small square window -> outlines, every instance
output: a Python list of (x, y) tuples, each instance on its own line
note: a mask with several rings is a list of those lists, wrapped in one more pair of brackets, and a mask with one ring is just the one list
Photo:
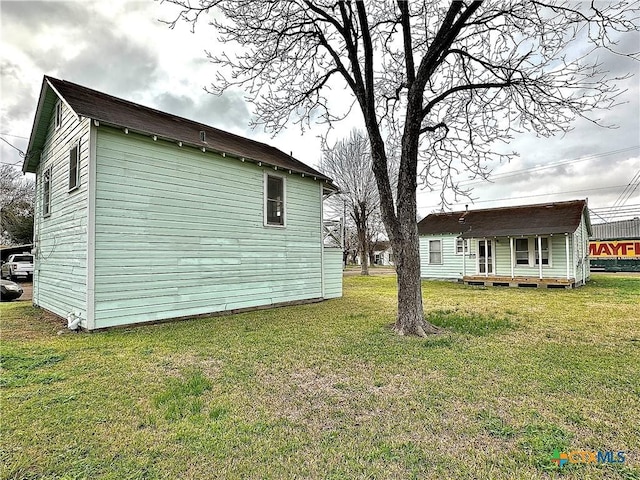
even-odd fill
[(79, 186), (80, 172), (80, 143), (79, 143), (69, 150), (69, 190), (73, 190)]
[(42, 194), (43, 216), (49, 216), (51, 213), (51, 168), (49, 168), (44, 171), (43, 176), (43, 187)]
[(265, 224), (275, 226), (285, 226), (285, 189), (284, 178), (278, 176), (266, 175), (265, 184)]
[(60, 100), (59, 99), (56, 103), (55, 107), (54, 116), (54, 122), (55, 130), (59, 129), (62, 123), (62, 104)]
[(460, 238), (456, 239), (456, 254), (461, 256), (464, 252), (465, 256), (470, 254), (470, 243), (469, 239), (463, 239)]

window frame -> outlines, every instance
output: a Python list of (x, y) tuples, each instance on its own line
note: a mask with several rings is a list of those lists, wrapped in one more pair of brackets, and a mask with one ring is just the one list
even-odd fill
[(51, 166), (44, 170), (42, 176), (43, 180), (42, 191), (42, 206), (43, 218), (51, 217), (51, 206), (52, 174), (52, 170)]
[[(514, 247), (514, 255), (515, 267), (532, 267), (531, 258), (531, 251), (530, 238), (526, 237), (524, 238), (515, 238)], [(526, 253), (527, 253), (526, 259), (526, 263), (518, 263), (519, 259), (518, 258), (518, 253), (526, 252), (524, 250), (518, 250), (518, 241), (525, 241), (527, 246)]]
[(54, 112), (54, 130), (59, 130), (62, 124), (62, 103), (60, 99), (58, 99), (55, 105)]
[[(540, 236), (541, 242), (546, 240), (547, 245), (547, 249), (542, 249), (543, 256), (543, 260), (542, 264), (543, 268), (552, 266), (552, 257), (551, 250), (552, 250), (551, 246), (552, 242), (551, 241), (551, 237), (547, 236)], [(532, 240), (534, 240), (534, 264), (536, 267), (540, 266), (539, 260), (538, 245), (538, 236)], [(547, 263), (544, 263), (544, 256), (545, 250), (547, 253)]]
[[(463, 255), (463, 251), (466, 256), (471, 256), (470, 249), (471, 246), (470, 239), (465, 239), (459, 237), (455, 239), (455, 254), (460, 256)], [(459, 251), (459, 244), (461, 248), (465, 244), (460, 242), (465, 242), (466, 244), (466, 250), (460, 249)]]
[[(429, 265), (443, 265), (442, 246), (442, 239), (429, 239), (428, 247), (429, 251)], [(439, 261), (436, 262), (432, 260), (432, 255), (436, 252), (439, 256)], [(433, 250), (432, 245), (436, 243), (439, 245), (439, 250)]]
[[(71, 192), (79, 189), (80, 185), (80, 147), (80, 141), (77, 141), (69, 150), (69, 166), (68, 191)], [(75, 163), (75, 176), (73, 179), (75, 182), (72, 186), (71, 181), (72, 183), (72, 154), (74, 151), (76, 156)]]
[[(287, 194), (286, 177), (284, 176), (265, 171), (263, 179), (263, 226), (271, 228), (286, 228), (287, 222), (287, 210), (286, 206), (287, 198)], [(269, 198), (269, 177), (280, 180), (282, 183), (282, 200), (280, 201), (282, 205), (282, 223), (277, 223), (269, 222), (268, 211), (268, 206), (270, 201), (278, 201)]]

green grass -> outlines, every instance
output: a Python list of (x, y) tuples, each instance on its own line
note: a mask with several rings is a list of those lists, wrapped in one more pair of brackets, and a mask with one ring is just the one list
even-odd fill
[[(0, 381), (0, 478), (39, 479), (109, 478), (114, 479), (199, 478), (483, 478), (640, 479), (640, 277), (600, 276), (583, 289), (567, 290), (471, 288), (449, 283), (425, 282), (423, 287), (426, 317), (443, 328), (445, 333), (425, 339), (397, 337), (391, 329), (395, 310), (395, 277), (347, 277), (344, 298), (314, 304), (90, 334), (60, 334), (65, 324), (22, 302), (0, 305)], [(625, 464), (568, 465), (560, 469), (549, 460), (554, 450), (614, 450), (628, 453)]]

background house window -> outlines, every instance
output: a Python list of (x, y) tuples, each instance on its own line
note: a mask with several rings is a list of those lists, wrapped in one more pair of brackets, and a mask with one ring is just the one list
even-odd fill
[[(542, 254), (542, 265), (549, 265), (549, 240), (546, 236), (541, 238)], [(540, 264), (540, 258), (538, 246), (538, 241), (539, 240), (535, 239), (535, 264), (538, 265)]]
[(61, 127), (62, 121), (62, 104), (60, 100), (58, 100), (55, 106), (54, 119), (54, 126), (56, 130)]
[(266, 213), (266, 225), (284, 226), (285, 216), (285, 195), (284, 180), (282, 177), (266, 175), (266, 203), (265, 207)]
[(80, 145), (79, 143), (69, 150), (69, 190), (73, 190), (79, 186), (80, 160)]
[(462, 256), (463, 252), (467, 255), (471, 254), (470, 253), (470, 243), (469, 239), (463, 239), (460, 238), (456, 239), (456, 254)]
[(515, 240), (516, 260), (516, 265), (529, 265), (529, 239), (525, 238), (520, 238)]
[(442, 264), (441, 240), (429, 240), (429, 264)]
[(51, 168), (49, 168), (43, 172), (43, 191), (42, 195), (43, 212), (43, 216), (49, 216), (51, 212)]

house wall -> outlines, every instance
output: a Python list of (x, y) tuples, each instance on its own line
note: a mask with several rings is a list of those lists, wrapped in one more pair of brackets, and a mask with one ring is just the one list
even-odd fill
[(342, 287), (343, 273), (342, 269), (343, 263), (343, 252), (341, 248), (325, 247), (324, 252), (323, 274), (324, 276), (324, 299), (342, 297)]
[[(87, 209), (89, 142), (89, 119), (79, 120), (69, 108), (63, 104), (63, 114), (60, 128), (56, 130), (52, 115), (36, 175), (36, 193), (34, 226), (35, 256), (33, 303), (63, 317), (72, 312), (79, 313), (82, 318), (86, 320), (87, 248)], [(69, 150), (80, 140), (80, 183), (77, 189), (69, 192)], [(51, 187), (50, 216), (43, 217), (43, 174), (49, 167), (52, 173)]]
[[(476, 263), (477, 239), (471, 239), (469, 252), (466, 256), (464, 267), (462, 254), (456, 254), (456, 244), (457, 234), (449, 235), (425, 235), (420, 237), (421, 267), (421, 278), (461, 279), (465, 269), (467, 275), (479, 275)], [(567, 273), (565, 235), (555, 235), (549, 237), (551, 246), (550, 259), (550, 265), (543, 265), (543, 278), (566, 278)], [(501, 237), (497, 239), (491, 239), (494, 243), (495, 269), (494, 275), (511, 276), (511, 255), (509, 238)], [(442, 264), (429, 264), (429, 240), (442, 240)], [(539, 277), (539, 267), (533, 263), (533, 266), (514, 265), (514, 276)], [(573, 239), (570, 235), (570, 252), (573, 252)], [(573, 266), (570, 265), (570, 274), (574, 272)], [(568, 261), (573, 261), (571, 254)]]
[[(96, 166), (97, 170), (95, 244), (95, 328), (194, 315), (322, 297), (321, 188), (319, 182), (218, 155), (134, 134), (125, 135), (122, 131), (102, 126), (97, 131)], [(264, 171), (283, 175), (286, 180), (286, 228), (264, 227), (263, 222)], [(336, 293), (336, 287), (327, 282), (328, 291)]]
[[(456, 254), (456, 242), (458, 235), (454, 234), (448, 235), (426, 235), (420, 236), (421, 278), (459, 279), (463, 278), (463, 263), (466, 263), (466, 270), (467, 274), (475, 273), (476, 268), (475, 263), (476, 244), (472, 241), (464, 262), (462, 254)], [(429, 243), (430, 240), (441, 240), (442, 256), (442, 264), (430, 264)]]

